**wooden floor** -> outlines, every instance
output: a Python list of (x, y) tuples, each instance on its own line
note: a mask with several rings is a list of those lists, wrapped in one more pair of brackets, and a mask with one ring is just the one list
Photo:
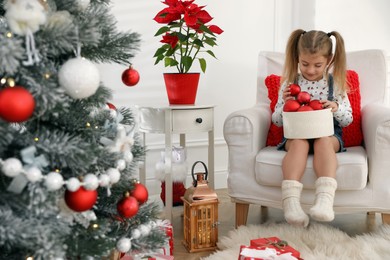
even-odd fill
[[(339, 228), (350, 235), (360, 234), (366, 232), (371, 231), (381, 223), (380, 215), (368, 215), (363, 213), (361, 214), (355, 214), (351, 215), (349, 214), (337, 215), (334, 221), (329, 224)], [(197, 260), (203, 257), (210, 255), (212, 251), (196, 253), (189, 253), (182, 244), (183, 236), (183, 206), (178, 206), (173, 208), (173, 221), (172, 221), (174, 232), (174, 256), (175, 260)], [(226, 189), (221, 189), (216, 191), (220, 202), (219, 207), (219, 220), (220, 224), (218, 230), (220, 238), (227, 235), (230, 230), (234, 229), (235, 217), (234, 204), (231, 202)], [(261, 224), (260, 213), (260, 207), (254, 206), (250, 206), (247, 224)], [(268, 209), (268, 219), (277, 222), (284, 222), (283, 214), (281, 210), (277, 209)]]

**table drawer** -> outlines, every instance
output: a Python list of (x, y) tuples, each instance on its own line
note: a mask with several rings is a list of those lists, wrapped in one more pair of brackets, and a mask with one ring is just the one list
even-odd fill
[(192, 109), (172, 110), (172, 131), (175, 133), (198, 132), (201, 131), (209, 131), (213, 129), (213, 108), (209, 108), (205, 109)]

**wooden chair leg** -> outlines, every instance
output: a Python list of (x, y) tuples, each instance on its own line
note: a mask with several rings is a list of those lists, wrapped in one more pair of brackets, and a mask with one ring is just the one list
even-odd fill
[(262, 206), (261, 207), (261, 214), (260, 223), (265, 223), (268, 219), (268, 207)]
[(236, 203), (236, 223), (235, 227), (237, 228), (242, 225), (246, 225), (248, 214), (249, 208), (249, 204), (241, 203)]
[(383, 213), (381, 214), (382, 218), (382, 223), (385, 224), (390, 224), (390, 214)]

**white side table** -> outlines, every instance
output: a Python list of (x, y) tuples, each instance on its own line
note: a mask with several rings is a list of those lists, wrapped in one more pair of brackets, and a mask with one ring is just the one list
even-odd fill
[[(165, 208), (166, 217), (172, 221), (172, 178), (171, 174), (172, 160), (172, 140), (173, 134), (180, 134), (180, 146), (185, 147), (185, 134), (194, 133), (208, 132), (208, 179), (210, 187), (214, 189), (214, 105), (168, 105), (164, 106), (137, 106), (139, 114), (139, 131), (143, 133), (144, 146), (147, 133), (165, 134)], [(145, 168), (146, 162), (146, 157), (145, 162), (140, 168), (140, 182), (145, 184), (146, 180), (146, 172)]]

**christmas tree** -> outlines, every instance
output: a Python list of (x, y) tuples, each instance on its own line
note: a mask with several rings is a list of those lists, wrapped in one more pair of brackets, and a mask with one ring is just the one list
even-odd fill
[(0, 203), (0, 259), (99, 259), (109, 256), (113, 249), (123, 252), (146, 254), (165, 245), (167, 238), (159, 218), (159, 205), (147, 201), (148, 197), (147, 189), (136, 180), (137, 164), (146, 153), (136, 130), (134, 115), (129, 108), (118, 108), (110, 102), (112, 92), (102, 84), (96, 63), (116, 63), (128, 66), (139, 46), (140, 36), (133, 32), (118, 32), (115, 19), (110, 12), (109, 0), (0, 0)]

